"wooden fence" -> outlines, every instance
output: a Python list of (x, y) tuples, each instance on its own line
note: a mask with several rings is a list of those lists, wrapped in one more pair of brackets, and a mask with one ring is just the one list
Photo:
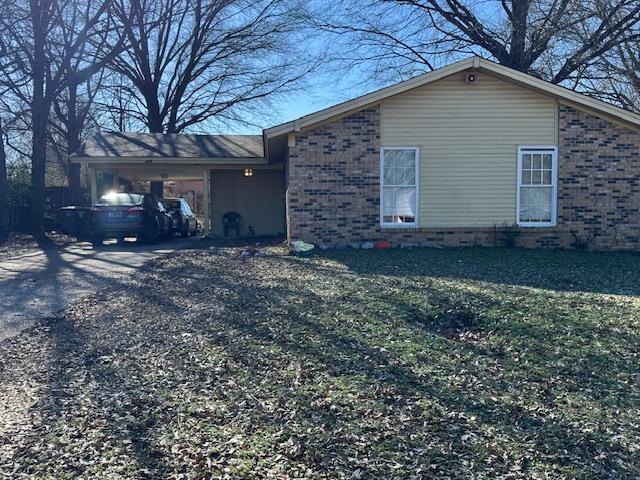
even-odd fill
[(28, 206), (9, 206), (9, 223), (10, 231), (20, 233), (25, 233), (29, 231), (30, 223), (30, 210)]

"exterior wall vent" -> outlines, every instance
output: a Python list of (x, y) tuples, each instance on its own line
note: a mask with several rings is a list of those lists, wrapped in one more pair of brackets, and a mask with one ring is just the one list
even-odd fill
[(475, 71), (470, 71), (466, 72), (465, 77), (465, 82), (468, 83), (478, 83), (479, 81), (479, 76), (478, 71), (473, 70)]

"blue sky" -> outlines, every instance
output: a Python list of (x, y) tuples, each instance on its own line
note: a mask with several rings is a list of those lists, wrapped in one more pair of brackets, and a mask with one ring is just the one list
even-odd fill
[(279, 110), (275, 116), (279, 121), (284, 122), (298, 118), (302, 116), (330, 106), (363, 93), (362, 92), (349, 96), (341, 89), (336, 90), (324, 85), (317, 85), (306, 91), (292, 94), (290, 98), (282, 99), (276, 103)]
[[(375, 89), (375, 87), (367, 87), (353, 83), (348, 79), (338, 82), (330, 83), (323, 78), (316, 78), (311, 80), (311, 84), (301, 91), (292, 93), (287, 96), (273, 100), (272, 112), (266, 120), (265, 128), (277, 125), (317, 111), (356, 97)], [(261, 129), (257, 127), (239, 127), (233, 129), (233, 133), (240, 134), (261, 134)]]
[[(312, 58), (319, 54), (325, 55), (328, 63), (327, 68), (321, 67), (308, 76), (304, 90), (282, 97), (275, 98), (272, 103), (272, 109), (267, 118), (259, 121), (265, 128), (289, 121), (397, 82), (407, 78), (389, 76), (378, 79), (374, 78), (374, 68), (365, 61), (359, 65), (333, 64), (334, 56), (340, 52), (345, 44), (340, 42), (346, 40), (349, 46), (349, 39), (332, 37), (315, 33), (302, 37), (303, 49)], [(484, 4), (476, 5), (475, 10), (483, 18), (500, 18), (504, 13), (496, 0), (491, 0)], [(432, 62), (436, 68), (460, 58), (441, 59), (434, 57)], [(415, 76), (428, 70), (425, 66), (417, 64), (415, 71), (403, 72), (409, 76)], [(254, 134), (261, 133), (260, 128), (240, 127), (236, 133), (247, 133)], [(320, 0), (319, 7), (322, 11), (328, 7)]]
[(313, 73), (304, 81), (304, 86), (298, 91), (274, 100), (273, 105), (274, 110), (268, 121), (272, 121), (273, 125), (286, 122), (359, 96), (382, 86), (375, 82), (371, 82), (366, 70), (355, 68), (339, 67), (335, 69), (320, 70)]
[[(265, 128), (280, 124), (357, 97), (386, 86), (371, 78), (365, 78), (366, 72), (361, 69), (355, 69), (338, 75), (335, 71), (331, 74), (317, 73), (308, 79), (306, 87), (299, 91), (273, 100), (272, 112), (266, 120)], [(249, 130), (234, 132), (244, 134), (260, 134), (262, 129), (246, 127)], [(401, 81), (402, 77), (396, 80)]]
[[(285, 122), (330, 106), (356, 97), (407, 78), (386, 78), (383, 85), (372, 78), (371, 66), (365, 63), (355, 67), (343, 67), (328, 73), (322, 69), (314, 73), (307, 81), (307, 88), (303, 92), (294, 94), (287, 98), (280, 98), (274, 101), (274, 111), (272, 117), (275, 124)], [(498, 0), (489, 0), (475, 5), (474, 10), (484, 22), (496, 21), (504, 17), (504, 12)], [(305, 48), (312, 54), (326, 48), (330, 58), (334, 47), (343, 50), (340, 43), (333, 44), (339, 39), (315, 34), (304, 39), (308, 43)], [(436, 67), (443, 66), (441, 59), (434, 57), (432, 61)], [(320, 11), (324, 12), (328, 6), (321, 0), (318, 3)], [(418, 71), (413, 72), (408, 76), (414, 76), (422, 72), (418, 65)], [(447, 64), (460, 58), (453, 58), (443, 62)], [(469, 54), (461, 54), (461, 58)]]
[(309, 92), (302, 92), (292, 95), (292, 98), (284, 100), (281, 104), (281, 109), (278, 113), (280, 120), (284, 122), (298, 118), (305, 115), (329, 106), (340, 101), (337, 97), (333, 99), (330, 90), (318, 86), (317, 91), (313, 93)]

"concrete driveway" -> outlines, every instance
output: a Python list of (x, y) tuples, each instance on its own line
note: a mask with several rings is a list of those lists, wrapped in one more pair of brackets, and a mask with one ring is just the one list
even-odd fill
[(122, 283), (130, 273), (138, 269), (147, 261), (182, 248), (198, 245), (199, 237), (184, 239), (180, 238), (150, 246), (127, 241), (122, 246), (112, 241), (96, 249), (86, 243), (78, 243), (59, 248), (35, 251), (0, 260), (0, 341), (15, 335), (39, 320), (50, 316), (86, 295), (106, 287)]

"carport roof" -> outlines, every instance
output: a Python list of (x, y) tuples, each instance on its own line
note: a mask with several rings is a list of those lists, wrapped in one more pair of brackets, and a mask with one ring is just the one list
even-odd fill
[(79, 151), (71, 155), (72, 159), (102, 159), (107, 158), (136, 159), (264, 159), (263, 135), (205, 135), (115, 132), (100, 132), (83, 143)]

